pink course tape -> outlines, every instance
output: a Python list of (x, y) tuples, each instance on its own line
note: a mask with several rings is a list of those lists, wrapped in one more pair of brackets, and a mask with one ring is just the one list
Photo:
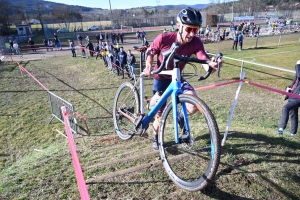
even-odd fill
[(215, 84), (208, 86), (201, 87), (199, 88), (195, 88), (195, 91), (202, 90), (204, 90), (217, 87), (226, 85), (235, 83), (240, 82), (240, 80), (237, 80), (229, 82), (219, 84)]
[(65, 108), (63, 106), (62, 110), (64, 118), (64, 122), (67, 135), (69, 143), (71, 153), (75, 172), (78, 186), (80, 194), (82, 200), (90, 200), (85, 180), (83, 174), (81, 166), (79, 160), (76, 150), (76, 148), (73, 139), (72, 134), (70, 129), (69, 120), (67, 119), (68, 115)]
[(244, 83), (258, 87), (264, 89), (275, 92), (281, 94), (289, 96), (295, 98), (300, 99), (300, 93), (299, 95), (291, 93), (290, 93), (280, 90), (266, 86), (255, 83), (250, 82), (248, 81), (242, 80)]

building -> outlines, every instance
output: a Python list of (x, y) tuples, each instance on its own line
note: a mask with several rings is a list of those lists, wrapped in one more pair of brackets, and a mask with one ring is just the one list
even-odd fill
[(18, 35), (32, 35), (32, 30), (30, 25), (16, 25), (16, 29), (18, 33)]

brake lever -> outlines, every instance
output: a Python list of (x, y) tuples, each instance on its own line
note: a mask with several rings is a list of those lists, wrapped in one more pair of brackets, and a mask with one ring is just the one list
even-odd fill
[[(223, 56), (223, 54), (221, 53), (217, 53), (214, 57), (214, 58), (213, 62), (217, 62), (218, 64), (218, 76), (220, 79), (220, 74), (221, 62), (218, 62), (219, 57), (221, 60)], [(198, 81), (204, 80), (209, 77), (213, 70), (213, 68), (209, 67), (209, 68), (206, 74), (202, 76), (201, 75), (198, 79)]]
[(220, 74), (221, 62), (218, 62), (219, 57), (221, 60), (223, 56), (224, 55), (220, 52), (216, 54), (214, 59), (215, 60), (213, 61), (218, 63), (218, 76), (220, 79)]

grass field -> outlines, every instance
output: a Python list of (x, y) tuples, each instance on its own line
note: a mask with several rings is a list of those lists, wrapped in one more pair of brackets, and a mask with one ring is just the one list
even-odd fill
[[(170, 180), (162, 166), (148, 168), (105, 179), (87, 186), (92, 199), (288, 199), (300, 199), (300, 162), (299, 151), (300, 141), (299, 136), (293, 137), (276, 135), (282, 107), (285, 103), (282, 95), (244, 84), (241, 91), (230, 129), (226, 145), (222, 149), (221, 162), (214, 182), (202, 191), (188, 192), (176, 187)], [(80, 199), (67, 139), (57, 132), (64, 132), (64, 125), (56, 119), (48, 125), (51, 117), (48, 94), (29, 75), (21, 74), (17, 64), (7, 62), (0, 65), (0, 107), (0, 199)], [(116, 173), (122, 170), (159, 160), (159, 154), (144, 156), (146, 152), (151, 152), (151, 141), (137, 136), (127, 141), (120, 140), (114, 132), (112, 117), (113, 98), (118, 87), (123, 81), (120, 76), (109, 75), (101, 60), (67, 57), (50, 58), (20, 63), (52, 92), (75, 105), (76, 111), (87, 118), (87, 123), (91, 133), (91, 137), (74, 135), (78, 155), (87, 181), (97, 177)], [(255, 38), (246, 38), (244, 42), (244, 51), (231, 51), (232, 40), (219, 43), (205, 44), (206, 49), (212, 53), (223, 52), (225, 56), (271, 65), (293, 70), (296, 62), (299, 58), (299, 34), (283, 35), (279, 46), (278, 43), (279, 36), (259, 38), (258, 48), (255, 48)], [(197, 95), (208, 104), (215, 116), (222, 136), (225, 130), (229, 114), (235, 95), (238, 83), (212, 89), (199, 91)], [(293, 74), (254, 65), (245, 64), (246, 80), (283, 90), (292, 82)], [(195, 88), (239, 79), (241, 62), (226, 59), (219, 78), (214, 74), (208, 79), (199, 83), (196, 77), (188, 80)], [(152, 80), (146, 79), (146, 96), (150, 96), (152, 89)], [(198, 68), (199, 75), (204, 74), (204, 70)], [(79, 124), (84, 126), (83, 120), (79, 120)], [(129, 159), (135, 156), (141, 156), (135, 159)]]

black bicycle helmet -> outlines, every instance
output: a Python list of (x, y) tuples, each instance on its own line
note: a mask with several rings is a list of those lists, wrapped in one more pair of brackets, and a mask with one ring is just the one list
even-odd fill
[(189, 7), (182, 10), (178, 13), (177, 20), (181, 22), (182, 24), (187, 25), (199, 26), (200, 27), (202, 23), (202, 17), (201, 13), (197, 10), (194, 9), (190, 7)]

